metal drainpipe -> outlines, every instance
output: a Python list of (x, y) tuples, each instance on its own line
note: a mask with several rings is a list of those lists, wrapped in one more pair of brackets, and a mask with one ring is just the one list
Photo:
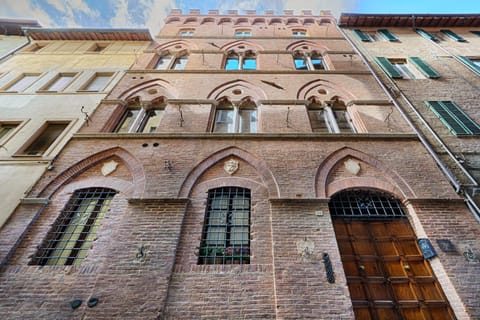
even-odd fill
[(20, 46), (14, 49), (9, 51), (9, 52), (5, 54), (1, 57), (0, 56), (0, 61), (4, 60), (5, 59), (9, 56), (12, 55), (18, 51), (22, 49), (31, 43), (31, 40), (28, 34), (28, 31), (26, 30), (24, 30), (25, 35), (27, 39), (27, 42)]
[[(377, 82), (394, 104), (397, 109), (410, 126), (415, 132), (424, 146), (450, 181), (455, 188), (456, 192), (458, 193), (463, 190), (465, 195), (466, 195), (467, 205), (472, 212), (475, 218), (480, 222), (480, 210), (466, 190), (462, 186), (455, 177), (438, 156), (424, 136), (414, 125), (379, 78), (367, 60), (357, 47), (346, 35), (340, 27), (336, 25), (337, 29), (352, 47), (359, 56), (368, 69), (374, 77)], [(433, 130), (419, 113), (413, 105), (393, 81), (389, 79), (390, 83), (397, 89), (401, 96), (412, 110), (418, 117), (447, 153), (462, 170), (473, 184), (476, 188), (478, 185), (476, 179), (470, 175), (470, 174), (458, 160)]]

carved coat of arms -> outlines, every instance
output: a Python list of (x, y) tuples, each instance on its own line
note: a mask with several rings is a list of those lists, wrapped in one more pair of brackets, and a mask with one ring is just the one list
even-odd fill
[(237, 160), (231, 159), (224, 163), (224, 169), (227, 173), (231, 175), (237, 171), (239, 167), (239, 163)]

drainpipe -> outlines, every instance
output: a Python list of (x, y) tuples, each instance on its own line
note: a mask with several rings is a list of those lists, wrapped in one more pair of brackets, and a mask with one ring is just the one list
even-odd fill
[[(452, 173), (438, 156), (423, 134), (413, 123), (398, 104), (397, 102), (388, 89), (379, 78), (368, 61), (363, 54), (351, 40), (346, 35), (342, 29), (337, 25), (337, 29), (344, 37), (358, 55), (387, 95), (405, 120), (417, 135), (424, 146), (454, 187), (457, 193), (463, 192), (466, 197), (468, 207), (476, 219), (480, 222), (480, 210), (466, 190), (462, 187), (466, 185), (460, 184)], [(429, 125), (409, 100), (392, 80), (389, 79), (390, 84), (399, 92), (402, 98), (423, 124), (439, 143), (441, 146), (461, 169), (472, 183), (473, 184), (468, 186), (478, 187), (478, 184), (476, 180), (465, 168), (458, 160)]]
[(11, 50), (2, 56), (0, 57), (0, 61), (4, 60), (5, 59), (11, 55), (12, 55), (18, 51), (22, 49), (31, 43), (31, 40), (29, 35), (28, 34), (27, 30), (23, 30), (27, 39), (27, 42), (20, 46)]

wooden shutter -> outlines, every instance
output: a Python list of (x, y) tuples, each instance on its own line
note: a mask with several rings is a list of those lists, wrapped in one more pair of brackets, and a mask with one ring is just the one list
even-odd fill
[(466, 42), (466, 40), (462, 37), (458, 35), (454, 32), (450, 30), (444, 29), (441, 30), (441, 32), (445, 34), (452, 39), (459, 42)]
[(426, 39), (434, 41), (438, 41), (438, 39), (436, 37), (429, 33), (421, 29), (416, 29), (415, 31), (420, 35)]
[(353, 31), (360, 40), (366, 42), (371, 42), (370, 38), (365, 33), (358, 29), (354, 29)]
[(440, 78), (440, 75), (429, 65), (420, 58), (418, 57), (410, 57), (407, 59), (418, 68), (423, 74), (429, 78)]
[(392, 78), (403, 78), (402, 74), (393, 66), (387, 58), (383, 57), (375, 57), (375, 60), (384, 71)]
[(380, 29), (377, 31), (389, 41), (399, 41), (399, 39), (392, 33), (389, 30), (385, 29)]
[(450, 130), (454, 134), (458, 136), (469, 135), (476, 135), (480, 134), (480, 126), (475, 122), (466, 114), (454, 103), (450, 101), (425, 101), (426, 103), (434, 113)]
[(480, 75), (480, 67), (475, 64), (468, 58), (464, 56), (458, 56), (459, 59), (470, 69), (476, 73)]

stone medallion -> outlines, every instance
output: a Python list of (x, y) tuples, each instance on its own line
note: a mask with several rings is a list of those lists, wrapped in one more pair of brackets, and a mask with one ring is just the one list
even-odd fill
[(116, 170), (117, 166), (118, 166), (118, 162), (114, 161), (115, 160), (111, 160), (109, 161), (104, 163), (102, 167), (101, 172), (104, 175), (102, 176), (107, 176)]
[(231, 159), (224, 163), (224, 169), (227, 173), (231, 175), (237, 171), (239, 167), (239, 163), (237, 160)]

